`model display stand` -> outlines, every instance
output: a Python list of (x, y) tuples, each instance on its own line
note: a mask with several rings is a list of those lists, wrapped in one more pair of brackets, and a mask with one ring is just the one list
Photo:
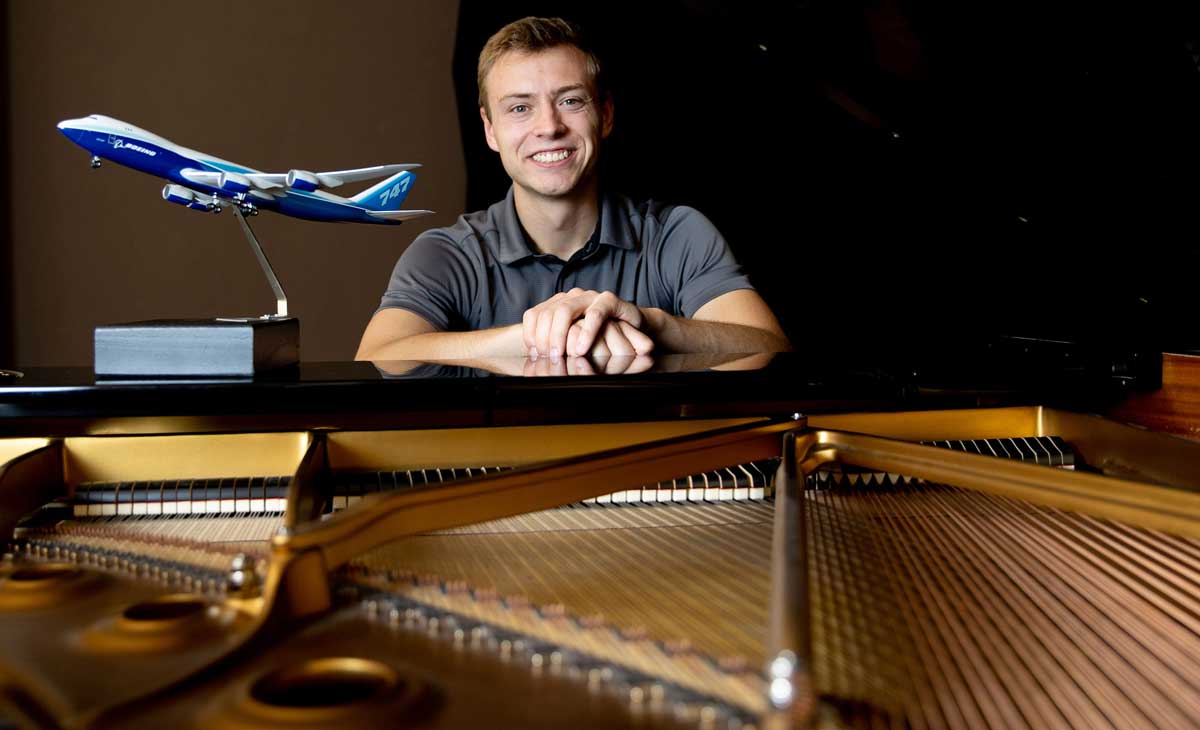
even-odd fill
[(243, 209), (252, 214), (257, 211), (251, 206), (242, 204), (231, 206), (276, 297), (277, 312), (259, 317), (171, 320), (158, 320), (97, 326), (94, 335), (95, 375), (105, 377), (249, 377), (272, 370), (297, 364), (299, 360), (299, 320), (288, 315), (287, 298), (260, 244), (245, 218)]

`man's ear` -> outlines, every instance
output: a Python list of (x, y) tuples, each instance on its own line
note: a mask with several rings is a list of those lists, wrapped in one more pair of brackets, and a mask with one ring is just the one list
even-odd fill
[(500, 152), (494, 134), (493, 126), (485, 107), (481, 106), (479, 110), (483, 124), (485, 138), (488, 145), (493, 151)]
[(613, 127), (613, 120), (614, 108), (611, 94), (606, 96), (601, 106), (601, 139), (607, 138), (611, 132)]

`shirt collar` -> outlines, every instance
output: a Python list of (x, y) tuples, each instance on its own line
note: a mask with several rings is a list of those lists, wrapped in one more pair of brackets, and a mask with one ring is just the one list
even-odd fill
[(496, 255), (500, 262), (507, 265), (534, 255), (534, 252), (519, 221), (515, 207), (514, 194), (514, 187), (510, 186), (505, 199), (494, 206), (497, 216), (497, 228), (499, 232)]
[[(500, 234), (496, 246), (496, 256), (501, 263), (508, 265), (536, 255), (521, 225), (515, 208), (514, 187), (510, 186), (505, 199), (494, 206), (497, 216), (497, 228)], [(597, 244), (628, 250), (638, 249), (638, 243), (629, 215), (621, 215), (627, 202), (617, 196), (602, 194), (601, 199), (599, 219), (600, 236)]]

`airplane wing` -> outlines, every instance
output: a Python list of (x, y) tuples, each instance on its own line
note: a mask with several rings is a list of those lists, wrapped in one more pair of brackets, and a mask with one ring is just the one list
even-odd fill
[(204, 205), (213, 204), (220, 205), (221, 201), (217, 198), (198, 191), (192, 190), (189, 188), (188, 190), (193, 193), (195, 201)]
[[(390, 164), (363, 168), (326, 172), (309, 173), (305, 171), (295, 171), (314, 178), (323, 188), (334, 188), (344, 184), (390, 176), (402, 171), (418, 168), (421, 164)], [(287, 180), (290, 173), (248, 173), (244, 175), (257, 187), (264, 189), (288, 186)]]
[(218, 171), (199, 170), (192, 168), (186, 168), (180, 171), (180, 175), (192, 183), (218, 188), (222, 188), (222, 175), (229, 175), (235, 184), (239, 184), (243, 187), (235, 187), (231, 192), (244, 192), (251, 187), (261, 190), (267, 190), (273, 188), (283, 188), (286, 184), (287, 173), (277, 174), (249, 173), (225, 173)]
[(385, 220), (397, 221), (401, 221), (422, 216), (433, 214), (435, 211), (427, 210), (408, 210), (386, 211), (379, 211), (367, 210), (367, 214), (373, 217)]
[(180, 175), (191, 182), (212, 187), (218, 187), (221, 173), (213, 171), (204, 171), (191, 168), (186, 168), (180, 171)]

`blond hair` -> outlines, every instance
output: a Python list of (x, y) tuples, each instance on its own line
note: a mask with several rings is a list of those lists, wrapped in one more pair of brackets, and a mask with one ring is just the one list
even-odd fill
[(498, 60), (507, 53), (534, 53), (565, 45), (577, 48), (584, 54), (588, 75), (598, 97), (603, 100), (608, 93), (603, 84), (601, 67), (598, 57), (584, 39), (579, 27), (561, 18), (526, 17), (506, 25), (490, 37), (480, 52), (477, 69), (478, 101), (490, 118), (490, 111), (487, 105), (486, 78)]

